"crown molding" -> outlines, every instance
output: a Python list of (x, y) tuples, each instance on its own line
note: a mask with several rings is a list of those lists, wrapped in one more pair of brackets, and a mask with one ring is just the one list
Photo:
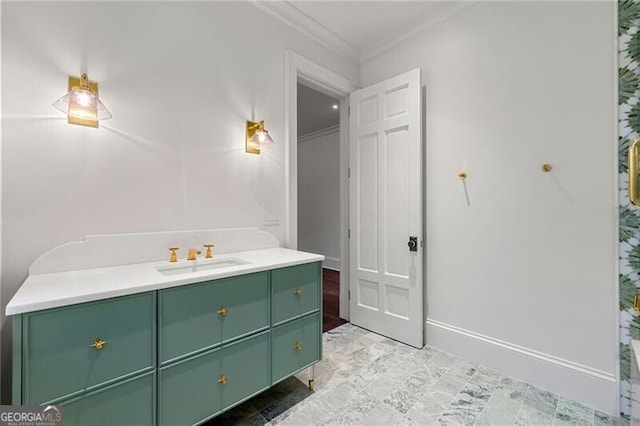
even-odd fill
[(418, 24), (407, 28), (395, 36), (383, 41), (371, 43), (365, 48), (361, 50), (341, 38), (326, 27), (294, 6), (290, 1), (258, 0), (251, 0), (250, 3), (329, 49), (355, 64), (360, 64), (375, 58), (427, 30), (439, 24), (447, 21), (455, 15), (475, 4), (484, 0), (468, 0), (452, 3), (452, 6), (447, 5), (437, 10), (433, 16)]
[(360, 63), (364, 63), (377, 57), (389, 50), (399, 45), (437, 25), (447, 21), (462, 11), (482, 0), (467, 0), (463, 2), (456, 4), (452, 7), (444, 7), (438, 10), (436, 14), (420, 24), (408, 28), (408, 29), (384, 42), (369, 45), (365, 52), (360, 55)]
[(336, 53), (344, 57), (355, 64), (360, 63), (360, 50), (344, 40), (315, 20), (304, 13), (287, 1), (252, 0), (251, 3), (266, 12), (275, 17), (282, 22), (301, 32)]
[(303, 143), (316, 138), (334, 133), (339, 132), (340, 128), (339, 124), (331, 126), (326, 128), (310, 132), (300, 136), (298, 136), (297, 141), (299, 143)]

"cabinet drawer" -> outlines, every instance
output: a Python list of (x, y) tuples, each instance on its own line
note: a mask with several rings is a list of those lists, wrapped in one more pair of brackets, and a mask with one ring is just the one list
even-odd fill
[(114, 385), (102, 390), (90, 393), (84, 396), (62, 404), (62, 421), (65, 426), (77, 425), (81, 426), (90, 425), (94, 426), (129, 425), (133, 426), (146, 425), (152, 425), (154, 421), (155, 405), (154, 375), (153, 371), (142, 377), (137, 378), (118, 385)]
[(273, 329), (272, 360), (273, 365), (272, 376), (272, 381), (274, 383), (307, 366), (320, 359), (320, 317), (318, 313), (313, 315), (299, 319)]
[[(266, 331), (258, 335), (166, 367), (161, 369), (159, 375), (159, 425), (191, 425), (204, 420), (247, 397), (269, 387), (269, 332)], [(226, 378), (226, 384), (218, 382), (223, 374)]]
[(160, 319), (159, 326), (159, 355), (161, 363), (201, 350), (214, 347), (223, 342), (269, 326), (269, 279), (268, 272), (248, 275), (223, 279), (166, 290), (159, 292)]
[(273, 323), (276, 324), (291, 318), (312, 312), (319, 309), (321, 288), (320, 281), (320, 262), (294, 266), (275, 270), (271, 272), (272, 286), (273, 310), (272, 309)]
[[(39, 312), (25, 315), (23, 332), (24, 380), (24, 404), (42, 404), (139, 371), (155, 366), (155, 292), (136, 295)], [(107, 342), (100, 349), (90, 346), (99, 339)]]

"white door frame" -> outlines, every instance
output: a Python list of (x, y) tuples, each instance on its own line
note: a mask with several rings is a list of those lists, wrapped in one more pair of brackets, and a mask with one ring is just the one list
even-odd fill
[(337, 74), (287, 49), (285, 56), (285, 239), (284, 244), (286, 248), (297, 249), (298, 214), (297, 181), (297, 83), (301, 82), (307, 86), (342, 100), (340, 104), (340, 254), (341, 262), (340, 285), (340, 301), (339, 316), (349, 320), (348, 280), (349, 263), (348, 254), (349, 247), (347, 234), (349, 221), (348, 206), (349, 202), (348, 193), (349, 138), (348, 111), (348, 95), (359, 88), (356, 83)]

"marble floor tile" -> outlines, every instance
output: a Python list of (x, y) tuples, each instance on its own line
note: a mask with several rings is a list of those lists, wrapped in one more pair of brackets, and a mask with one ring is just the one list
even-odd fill
[(534, 386), (530, 386), (525, 396), (523, 406), (527, 406), (545, 414), (549, 415), (553, 417), (555, 414), (558, 402), (558, 397), (553, 393)]
[(429, 346), (419, 350), (359, 328), (348, 323), (323, 334), (323, 360), (316, 366), (315, 391), (308, 390), (306, 370), (283, 381), (266, 391), (209, 421), (205, 425), (273, 425), (294, 426), (317, 425), (471, 425), (486, 426), (490, 425), (627, 426), (628, 422), (609, 416), (578, 403)]
[(522, 401), (513, 399), (508, 396), (494, 393), (485, 406), (475, 424), (481, 426), (490, 425), (512, 425), (516, 422)]
[(619, 417), (613, 417), (599, 411), (595, 409), (594, 416), (594, 426), (630, 426), (630, 421), (626, 420)]
[(406, 390), (399, 389), (394, 391), (386, 398), (382, 401), (385, 403), (396, 409), (399, 413), (405, 414), (412, 408), (416, 401), (416, 397)]
[(520, 426), (536, 426), (553, 425), (555, 413), (551, 413), (543, 412), (529, 405), (525, 405), (523, 401), (517, 417), (516, 424)]
[(359, 424), (366, 425), (412, 425), (412, 422), (407, 417), (393, 409), (390, 409), (388, 405), (384, 403), (380, 403), (368, 412), (367, 415), (362, 418), (362, 422)]
[(569, 425), (592, 425), (594, 422), (594, 410), (579, 403), (565, 398), (559, 398), (555, 417), (556, 423), (563, 422)]
[(470, 426), (474, 425), (479, 415), (479, 412), (470, 411), (465, 409), (457, 408), (448, 408), (438, 420), (438, 425), (465, 426)]
[(419, 424), (435, 424), (440, 416), (448, 409), (452, 401), (453, 397), (451, 394), (440, 392), (429, 392), (429, 393), (418, 399), (410, 410), (406, 414), (409, 419)]
[(497, 385), (496, 389), (494, 393), (500, 395), (504, 396), (508, 396), (510, 399), (522, 402), (530, 386), (529, 384), (507, 376), (501, 378)]

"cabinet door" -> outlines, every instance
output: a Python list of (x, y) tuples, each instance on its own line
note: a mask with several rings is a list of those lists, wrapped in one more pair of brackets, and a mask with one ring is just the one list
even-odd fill
[(320, 360), (320, 317), (317, 313), (280, 326), (273, 329), (272, 357), (273, 363), (272, 378), (274, 383), (319, 360)]
[(272, 315), (274, 325), (295, 317), (310, 313), (319, 309), (320, 305), (321, 286), (320, 273), (320, 262), (311, 263), (273, 270), (271, 273), (273, 306)]
[(168, 366), (161, 369), (159, 375), (159, 423), (163, 425), (182, 425), (193, 424), (203, 421), (246, 398), (269, 387), (269, 332), (267, 331), (258, 335)]
[(65, 426), (71, 426), (75, 425), (82, 426), (90, 425), (95, 426), (109, 426), (113, 425), (128, 426), (153, 425), (155, 416), (155, 402), (154, 381), (155, 373), (151, 372), (143, 376), (118, 385), (114, 385), (61, 404), (62, 408), (62, 421)]
[[(155, 292), (152, 292), (38, 312), (25, 315), (23, 331), (24, 350), (24, 404), (40, 404), (66, 397), (130, 375), (152, 369), (155, 365)], [(99, 340), (106, 342), (101, 345), (94, 345)]]
[(180, 357), (218, 346), (222, 342), (234, 339), (269, 326), (270, 317), (269, 308), (269, 272), (263, 272), (164, 290), (159, 292), (160, 315), (159, 329), (160, 343), (160, 359), (162, 364)]

